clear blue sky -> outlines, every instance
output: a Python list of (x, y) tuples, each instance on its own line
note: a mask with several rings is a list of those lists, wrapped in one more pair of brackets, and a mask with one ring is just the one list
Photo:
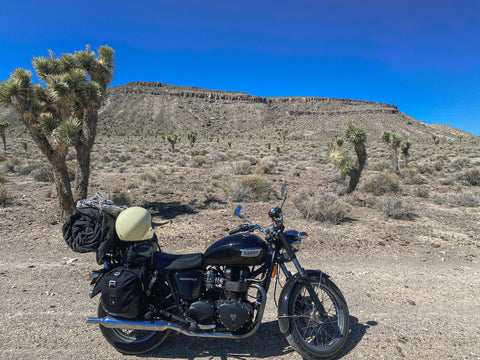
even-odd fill
[(47, 56), (50, 48), (57, 54), (83, 49), (87, 43), (93, 48), (106, 44), (115, 49), (117, 58), (114, 85), (121, 85), (133, 81), (158, 81), (170, 84), (194, 86), (212, 89), (238, 91), (261, 96), (312, 96), (360, 99), (395, 104), (402, 111), (424, 122), (447, 124), (480, 136), (480, 0), (255, 0), (194, 0), (116, 1), (108, 0), (61, 1), (45, 0), (0, 0), (0, 50), (0, 80), (5, 80), (16, 67), (30, 68), (32, 56)]

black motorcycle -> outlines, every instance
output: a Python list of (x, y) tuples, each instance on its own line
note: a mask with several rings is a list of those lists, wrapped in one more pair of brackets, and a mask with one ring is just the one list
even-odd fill
[[(341, 292), (325, 273), (319, 270), (303, 270), (296, 256), (301, 241), (307, 237), (307, 233), (294, 230), (285, 230), (282, 208), (287, 197), (285, 184), (280, 192), (282, 204), (269, 210), (268, 214), (272, 222), (270, 226), (263, 228), (241, 216), (241, 206), (237, 207), (234, 215), (246, 222), (209, 247), (205, 253), (177, 255), (156, 251), (152, 254), (152, 262), (145, 266), (125, 266), (125, 254), (113, 256), (103, 269), (92, 273), (94, 288), (91, 292), (91, 298), (101, 292), (97, 318), (88, 318), (88, 323), (99, 324), (103, 335), (119, 352), (127, 354), (138, 354), (147, 352), (159, 346), (166, 338), (171, 330), (190, 336), (213, 338), (240, 339), (249, 337), (257, 331), (261, 323), (267, 299), (267, 292), (274, 277), (279, 278), (280, 269), (286, 279), (278, 301), (278, 322), (280, 330), (294, 349), (306, 359), (328, 359), (338, 355), (346, 341), (349, 330), (349, 314), (346, 302)], [(292, 274), (285, 265), (292, 262), (297, 272)], [(120, 292), (119, 281), (122, 276), (126, 291)], [(259, 230), (263, 235), (264, 240), (252, 233)], [(128, 250), (141, 253), (142, 246)]]

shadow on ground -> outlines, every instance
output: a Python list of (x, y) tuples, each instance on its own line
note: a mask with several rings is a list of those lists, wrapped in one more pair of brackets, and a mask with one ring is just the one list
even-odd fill
[[(163, 358), (176, 358), (192, 360), (200, 358), (207, 358), (224, 360), (233, 359), (237, 360), (260, 359), (276, 359), (282, 357), (288, 358), (294, 351), (289, 345), (284, 336), (279, 329), (277, 321), (271, 321), (262, 324), (257, 332), (249, 338), (240, 340), (203, 338), (188, 337), (183, 335), (172, 332), (165, 342), (160, 347), (144, 356)], [(360, 324), (357, 318), (350, 316), (350, 334), (344, 349), (338, 359), (340, 359), (354, 349), (361, 340), (367, 329), (374, 324), (366, 325)]]
[(189, 214), (193, 214), (197, 212), (190, 206), (186, 204), (182, 204), (179, 202), (160, 202), (156, 201), (154, 202), (147, 202), (141, 205), (143, 207), (151, 212), (152, 216), (157, 216), (167, 220), (171, 220), (180, 215)]

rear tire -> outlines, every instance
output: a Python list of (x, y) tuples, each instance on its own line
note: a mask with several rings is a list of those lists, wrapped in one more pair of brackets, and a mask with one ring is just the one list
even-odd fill
[[(166, 339), (169, 334), (170, 330), (160, 331), (153, 331), (135, 330), (121, 329), (107, 328), (101, 325), (100, 326), (101, 333), (107, 341), (121, 353), (130, 355), (141, 354), (151, 351), (157, 347)], [(102, 318), (107, 315), (100, 301), (98, 308), (98, 317)]]
[(340, 353), (346, 341), (349, 330), (349, 313), (347, 305), (342, 294), (335, 284), (327, 278), (316, 275), (311, 275), (310, 280), (313, 287), (325, 309), (327, 317), (323, 318), (319, 315), (303, 282), (299, 282), (293, 287), (290, 299), (288, 315), (289, 317), (289, 329), (286, 334), (286, 338), (290, 345), (301, 355), (306, 359), (310, 360), (323, 359), (329, 359), (333, 358)]

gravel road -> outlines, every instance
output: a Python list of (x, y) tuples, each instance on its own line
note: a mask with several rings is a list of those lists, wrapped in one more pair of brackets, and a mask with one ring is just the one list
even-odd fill
[[(341, 359), (480, 359), (480, 299), (480, 271), (477, 263), (467, 262), (460, 263), (456, 258), (440, 258), (427, 253), (422, 256), (394, 253), (373, 256), (349, 254), (320, 260), (309, 257), (302, 262), (305, 268), (320, 268), (331, 275), (346, 297), (350, 310), (351, 333)], [(0, 359), (114, 359), (133, 358), (119, 354), (103, 339), (97, 327), (86, 323), (84, 319), (95, 314), (97, 299), (91, 300), (87, 296), (89, 288), (87, 272), (96, 265), (91, 254), (74, 254), (62, 245), (43, 250), (36, 248), (27, 240), (11, 242), (4, 238), (0, 260), (2, 329), (0, 337)], [(256, 334), (245, 340), (198, 339), (172, 333), (163, 346), (141, 358), (151, 359), (301, 359), (292, 350), (279, 331), (275, 316), (276, 310), (271, 289), (264, 322)], [(12, 256), (11, 247), (16, 247), (19, 255)]]

